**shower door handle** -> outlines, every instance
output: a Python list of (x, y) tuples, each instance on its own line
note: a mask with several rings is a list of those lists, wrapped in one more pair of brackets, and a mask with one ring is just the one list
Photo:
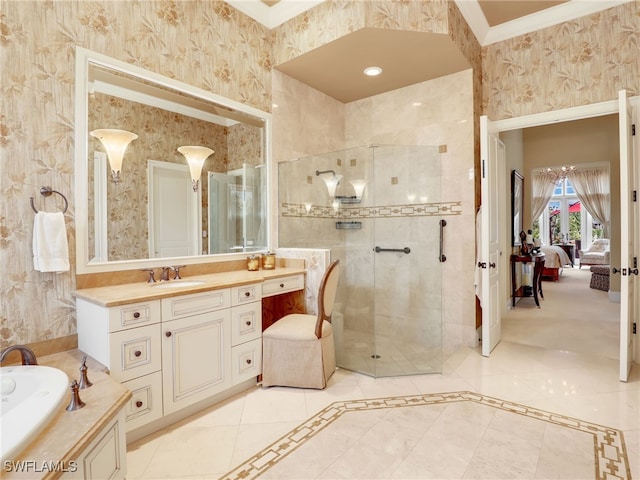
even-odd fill
[(377, 245), (374, 249), (375, 253), (386, 252), (400, 252), (402, 253), (409, 254), (411, 251), (409, 247), (405, 247), (401, 249), (392, 249), (382, 248), (378, 246)]
[(445, 262), (446, 260), (446, 256), (445, 256), (443, 251), (444, 247), (443, 243), (444, 241), (444, 228), (447, 224), (446, 220), (442, 219), (441, 219), (439, 223), (440, 227), (440, 231), (439, 252), (439, 261), (441, 262)]

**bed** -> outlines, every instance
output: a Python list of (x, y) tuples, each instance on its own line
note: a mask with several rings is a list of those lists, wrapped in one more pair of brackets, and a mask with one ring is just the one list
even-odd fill
[(571, 265), (571, 260), (566, 252), (560, 246), (541, 246), (540, 251), (545, 254), (545, 263), (543, 268), (542, 277), (545, 278), (550, 278), (554, 281), (559, 281), (559, 275), (562, 268), (566, 265)]

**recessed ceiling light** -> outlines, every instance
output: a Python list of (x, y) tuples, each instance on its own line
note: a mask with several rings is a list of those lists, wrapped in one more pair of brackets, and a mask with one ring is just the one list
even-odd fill
[(382, 72), (382, 68), (376, 66), (372, 66), (364, 69), (363, 73), (368, 76), (377, 76), (381, 74)]

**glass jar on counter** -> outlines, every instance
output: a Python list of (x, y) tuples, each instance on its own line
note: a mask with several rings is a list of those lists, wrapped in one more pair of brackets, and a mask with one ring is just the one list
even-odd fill
[(260, 257), (257, 255), (252, 255), (247, 257), (247, 270), (250, 271), (255, 271), (259, 270), (260, 262)]
[(275, 253), (266, 253), (262, 255), (262, 268), (265, 270), (271, 270), (275, 269), (276, 259)]

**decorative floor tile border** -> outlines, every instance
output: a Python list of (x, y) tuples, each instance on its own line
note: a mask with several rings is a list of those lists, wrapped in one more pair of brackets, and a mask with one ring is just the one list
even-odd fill
[(363, 207), (346, 207), (342, 204), (336, 212), (331, 206), (311, 206), (308, 212), (304, 204), (283, 203), (281, 210), (283, 216), (288, 217), (302, 217), (348, 219), (379, 218), (404, 217), (429, 216), (462, 215), (462, 202), (443, 202), (441, 203), (429, 203), (394, 205)]
[(366, 410), (407, 407), (469, 401), (512, 413), (522, 415), (589, 434), (593, 436), (594, 441), (595, 479), (631, 479), (631, 474), (623, 434), (620, 430), (569, 417), (511, 402), (467, 391), (380, 398), (376, 399), (335, 402), (330, 405), (222, 477), (225, 480), (247, 480), (256, 478), (332, 423), (345, 413)]

